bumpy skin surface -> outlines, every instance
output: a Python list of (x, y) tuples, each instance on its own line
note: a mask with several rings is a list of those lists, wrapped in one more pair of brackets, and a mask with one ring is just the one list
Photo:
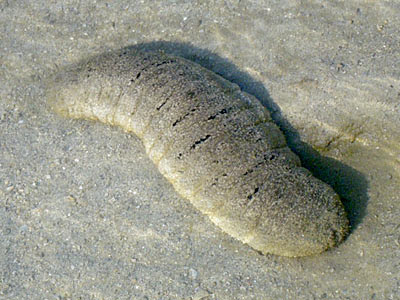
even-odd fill
[(49, 87), (48, 98), (54, 110), (67, 117), (91, 119), (119, 126), (141, 138), (147, 153), (163, 175), (171, 182), (176, 190), (224, 231), (261, 252), (293, 257), (310, 255), (322, 252), (343, 240), (348, 231), (348, 221), (341, 201), (331, 187), (311, 175), (309, 171), (301, 167), (298, 157), (287, 148), (284, 136), (272, 121), (268, 112), (257, 99), (241, 91), (238, 86), (190, 61), (158, 52), (147, 52), (131, 49), (104, 54), (82, 62), (57, 75)]

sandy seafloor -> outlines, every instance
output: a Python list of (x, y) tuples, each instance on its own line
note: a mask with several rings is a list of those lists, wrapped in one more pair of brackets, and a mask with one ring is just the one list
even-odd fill
[[(400, 299), (400, 1), (135, 1), (22, 1), (0, 0), (0, 299), (362, 299)], [(342, 197), (352, 223), (352, 232), (346, 241), (337, 248), (317, 256), (294, 259), (260, 254), (223, 233), (176, 193), (148, 159), (139, 140), (119, 129), (92, 122), (66, 120), (52, 114), (47, 108), (44, 95), (44, 84), (49, 74), (90, 55), (143, 42), (143, 47), (160, 49), (189, 58), (233, 81), (262, 101), (272, 112), (275, 120), (284, 131), (290, 146), (315, 175), (333, 186)]]

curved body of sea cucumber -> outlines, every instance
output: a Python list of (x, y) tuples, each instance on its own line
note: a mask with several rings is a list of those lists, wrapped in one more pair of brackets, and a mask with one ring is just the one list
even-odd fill
[(348, 220), (340, 199), (331, 187), (311, 175), (309, 171), (301, 167), (299, 159), (286, 145), (284, 136), (271, 119), (270, 115), (257, 99), (244, 92), (236, 85), (190, 61), (159, 52), (147, 52), (132, 49), (111, 52), (88, 59), (58, 74), (48, 89), (48, 98), (54, 110), (67, 117), (97, 120), (113, 125), (117, 125), (140, 137), (150, 158), (178, 192), (227, 233), (261, 252), (293, 257), (319, 253), (341, 242), (349, 231)]

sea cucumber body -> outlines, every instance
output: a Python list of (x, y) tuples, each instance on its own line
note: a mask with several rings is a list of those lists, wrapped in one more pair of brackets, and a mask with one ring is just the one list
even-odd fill
[(256, 98), (244, 92), (236, 85), (190, 61), (159, 52), (146, 52), (133, 49), (125, 49), (90, 58), (58, 74), (50, 86), (48, 93), (49, 100), (54, 110), (67, 117), (91, 119), (119, 126), (141, 138), (147, 153), (163, 175), (169, 180), (177, 191), (227, 233), (262, 252), (294, 257), (320, 253), (343, 240), (348, 231), (348, 221), (341, 201), (331, 187), (311, 175), (309, 171), (301, 167), (299, 159), (286, 145), (284, 136), (272, 120), (269, 113)]

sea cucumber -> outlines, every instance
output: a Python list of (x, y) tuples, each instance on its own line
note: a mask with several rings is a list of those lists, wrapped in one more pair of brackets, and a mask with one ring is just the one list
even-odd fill
[(132, 48), (119, 50), (91, 57), (60, 72), (51, 80), (47, 94), (50, 105), (55, 111), (65, 117), (97, 120), (112, 125), (116, 125), (137, 135), (141, 139), (149, 157), (179, 194), (188, 200), (225, 232), (261, 252), (293, 257), (317, 254), (340, 243), (346, 236), (349, 230), (349, 223), (341, 200), (331, 187), (315, 177), (300, 164), (300, 160), (287, 146), (284, 135), (274, 123), (265, 107), (253, 96), (244, 92), (236, 85), (191, 61), (159, 51), (145, 51)]

